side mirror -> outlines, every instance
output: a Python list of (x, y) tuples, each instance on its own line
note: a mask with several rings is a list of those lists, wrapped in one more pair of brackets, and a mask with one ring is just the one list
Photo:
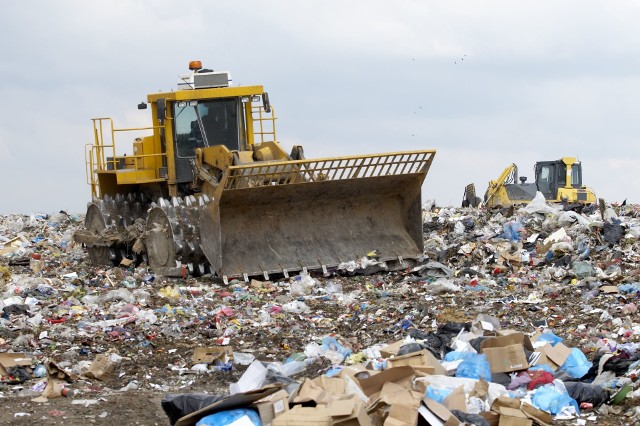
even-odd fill
[(263, 102), (263, 107), (265, 111), (265, 112), (270, 113), (271, 111), (271, 109), (268, 94), (266, 91), (262, 96)]
[(140, 110), (147, 109), (147, 104), (144, 102), (140, 102), (142, 103), (138, 104), (138, 109)]

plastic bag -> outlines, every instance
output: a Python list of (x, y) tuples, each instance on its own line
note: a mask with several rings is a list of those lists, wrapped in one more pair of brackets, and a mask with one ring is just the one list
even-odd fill
[(170, 424), (173, 425), (181, 418), (198, 410), (222, 399), (224, 396), (205, 394), (169, 394), (164, 397), (161, 402), (161, 405), (165, 413), (169, 418)]
[(453, 362), (451, 361), (462, 360), (469, 360), (473, 358), (478, 353), (472, 352), (453, 351), (448, 353), (444, 356), (444, 361)]
[(426, 396), (431, 399), (435, 400), (437, 402), (442, 403), (447, 396), (453, 392), (453, 389), (443, 388), (435, 386), (429, 385), (426, 390)]
[(543, 194), (538, 191), (536, 195), (532, 201), (526, 206), (521, 209), (522, 212), (528, 213), (557, 214), (559, 210), (547, 204)]
[(589, 220), (577, 213), (573, 211), (564, 211), (558, 219), (558, 226), (570, 226), (575, 223), (579, 223), (580, 225), (589, 226)]
[[(204, 417), (197, 422), (195, 426), (224, 426), (229, 425), (239, 420), (243, 420), (241, 424), (246, 425), (251, 424), (254, 426), (262, 426), (262, 423), (258, 414), (255, 410), (244, 408), (239, 408), (237, 409), (227, 410), (218, 412)], [(247, 423), (248, 419), (251, 423)]]
[(475, 379), (482, 379), (487, 381), (491, 381), (491, 374), (490, 365), (485, 354), (470, 354), (472, 356), (462, 361), (456, 371), (456, 377), (470, 378)]
[(607, 391), (596, 385), (578, 382), (564, 382), (564, 383), (569, 395), (580, 404), (584, 402), (592, 403), (595, 408), (605, 403), (609, 399), (609, 395)]
[(490, 423), (484, 418), (478, 414), (465, 413), (465, 412), (458, 410), (451, 410), (452, 413), (457, 419), (465, 424), (470, 424), (478, 426), (490, 426)]
[(322, 338), (322, 348), (326, 351), (331, 350), (337, 352), (343, 356), (343, 358), (348, 356), (352, 354), (352, 349), (346, 346), (346, 341), (337, 335), (328, 335)]
[(503, 237), (512, 241), (520, 241), (521, 238), (520, 233), (523, 229), (523, 224), (518, 221), (513, 221), (503, 224)]
[(554, 415), (558, 414), (566, 409), (569, 410), (574, 409), (575, 413), (579, 413), (579, 408), (577, 402), (566, 393), (562, 393), (552, 385), (549, 385), (538, 388), (532, 398), (532, 404), (537, 408), (550, 413)]
[(551, 332), (547, 332), (542, 334), (538, 337), (537, 341), (545, 341), (551, 343), (552, 346), (554, 346), (558, 343), (562, 342), (563, 340), (562, 338), (558, 336)]
[(588, 361), (586, 357), (579, 348), (573, 348), (570, 355), (568, 357), (565, 362), (560, 368), (560, 370), (565, 372), (571, 376), (571, 377), (579, 379), (586, 375), (589, 370), (592, 366), (592, 363)]
[(583, 279), (587, 277), (592, 277), (596, 275), (596, 271), (594, 267), (590, 263), (586, 261), (577, 261), (572, 263), (572, 269), (578, 279)]

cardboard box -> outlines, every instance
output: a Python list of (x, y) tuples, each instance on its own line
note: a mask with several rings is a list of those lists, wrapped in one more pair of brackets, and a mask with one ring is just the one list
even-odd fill
[(219, 411), (249, 406), (253, 403), (266, 397), (280, 390), (281, 385), (270, 385), (265, 387), (247, 392), (234, 394), (222, 399), (186, 416), (179, 419), (174, 426), (193, 426), (202, 418), (210, 414), (213, 414)]
[(274, 418), (275, 418), (289, 410), (289, 394), (284, 390), (280, 390), (275, 393), (254, 403), (253, 406), (258, 410), (263, 426), (270, 426)]
[(295, 406), (290, 410), (275, 418), (271, 426), (372, 426), (371, 420), (364, 409), (364, 404), (359, 400), (355, 398), (331, 401), (328, 405), (319, 405), (315, 407), (303, 407), (299, 405)]
[(491, 410), (500, 414), (500, 419), (499, 426), (524, 426), (531, 425), (533, 420), (540, 424), (549, 426), (554, 418), (548, 413), (538, 409), (530, 404), (521, 401), (517, 399), (501, 396), (492, 402)]
[(387, 364), (388, 368), (391, 368), (403, 366), (411, 366), (417, 371), (427, 374), (440, 375), (446, 375), (446, 370), (429, 350), (424, 349), (420, 351), (387, 359)]
[(500, 373), (517, 371), (529, 368), (528, 358), (525, 353), (525, 344), (530, 350), (534, 350), (528, 338), (522, 333), (518, 332), (514, 332), (509, 334), (490, 338), (482, 341), (480, 354), (485, 354), (490, 364), (492, 373)]

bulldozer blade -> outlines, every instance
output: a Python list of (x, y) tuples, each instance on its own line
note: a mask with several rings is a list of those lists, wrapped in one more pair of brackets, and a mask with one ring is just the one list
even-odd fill
[(220, 276), (251, 276), (336, 266), (343, 262), (359, 259), (375, 249), (381, 261), (403, 258), (417, 258), (423, 253), (423, 239), (421, 209), (421, 187), (435, 152), (431, 150), (414, 152), (315, 160), (302, 160), (273, 163), (258, 163), (230, 168), (221, 181), (211, 203), (201, 217), (200, 226), (202, 248), (214, 271)]

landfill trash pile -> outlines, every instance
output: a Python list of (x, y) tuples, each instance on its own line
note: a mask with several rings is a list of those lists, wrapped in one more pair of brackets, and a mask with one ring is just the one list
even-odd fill
[(167, 278), (131, 261), (112, 268), (90, 266), (85, 250), (73, 241), (73, 233), (82, 225), (83, 217), (66, 213), (0, 216), (0, 393), (4, 406), (0, 424), (78, 424), (91, 423), (258, 425), (330, 424), (379, 425), (444, 424), (640, 424), (638, 375), (640, 371), (640, 323), (638, 313), (640, 285), (640, 206), (585, 207), (581, 212), (565, 211), (537, 197), (527, 207), (513, 209), (438, 208), (430, 201), (423, 208), (425, 249), (423, 261), (397, 269), (378, 261), (375, 246), (367, 256), (320, 274), (225, 283), (212, 276)]

